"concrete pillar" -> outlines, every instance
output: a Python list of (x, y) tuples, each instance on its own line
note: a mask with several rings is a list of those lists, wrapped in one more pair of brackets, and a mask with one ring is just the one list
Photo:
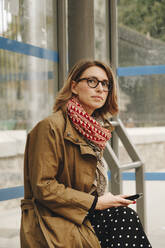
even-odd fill
[(68, 0), (68, 51), (69, 57), (68, 55), (69, 70), (78, 60), (83, 59), (90, 58), (94, 58), (94, 0)]

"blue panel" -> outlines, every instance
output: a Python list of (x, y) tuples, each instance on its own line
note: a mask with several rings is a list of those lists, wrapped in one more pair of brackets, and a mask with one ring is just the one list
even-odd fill
[(11, 51), (11, 52), (15, 52), (21, 54), (25, 54), (25, 55), (37, 57), (42, 59), (46, 59), (54, 62), (58, 62), (58, 53), (55, 51), (43, 48), (42, 48), (28, 44), (21, 42), (19, 42), (15, 40), (11, 40), (0, 36), (0, 49)]
[[(147, 181), (165, 181), (165, 172), (146, 172), (144, 175), (144, 179)], [(123, 173), (122, 174), (122, 178), (123, 180), (127, 180), (134, 181), (135, 179), (135, 173), (131, 172), (125, 172)], [(111, 179), (111, 175), (109, 171), (108, 174), (108, 178)]]
[[(11, 199), (22, 198), (24, 195), (24, 187), (22, 186), (16, 186), (18, 187), (8, 188), (0, 189), (0, 201), (10, 200)], [(145, 175), (145, 180), (150, 181), (165, 181), (165, 172), (146, 172)], [(122, 179), (125, 180), (134, 181), (135, 179), (135, 173), (129, 172), (126, 172), (122, 173)], [(108, 178), (111, 179), (111, 175), (109, 171), (108, 174)]]
[(149, 172), (145, 173), (145, 180), (150, 181), (165, 181), (165, 172)]
[(22, 186), (18, 186), (16, 187), (8, 188), (0, 189), (0, 201), (4, 201), (6, 200), (19, 198), (24, 196), (24, 187)]
[(38, 80), (53, 79), (54, 77), (54, 73), (52, 71), (48, 71), (46, 72), (36, 72), (30, 73), (26, 72), (22, 73), (9, 73), (2, 75), (0, 75), (0, 83), (3, 82), (14, 81), (18, 80), (22, 81), (23, 79), (23, 81), (30, 80), (36, 80), (34, 81)]
[(121, 67), (117, 68), (117, 74), (119, 77), (126, 76), (133, 76), (144, 75), (161, 74), (165, 74), (165, 65), (153, 65), (151, 66), (143, 66), (127, 67)]

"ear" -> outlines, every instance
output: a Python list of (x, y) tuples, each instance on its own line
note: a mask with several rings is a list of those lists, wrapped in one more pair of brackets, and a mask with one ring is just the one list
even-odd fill
[(73, 81), (72, 81), (71, 85), (71, 89), (72, 93), (74, 93), (75, 95), (79, 94), (77, 92), (77, 82)]

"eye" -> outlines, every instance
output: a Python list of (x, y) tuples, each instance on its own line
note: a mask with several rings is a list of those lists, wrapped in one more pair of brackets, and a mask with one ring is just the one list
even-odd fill
[(96, 83), (97, 82), (96, 79), (92, 78), (89, 78), (88, 81), (90, 83)]
[(97, 80), (94, 78), (89, 78), (88, 81), (89, 84), (94, 86), (97, 85)]
[(102, 82), (102, 86), (107, 86), (107, 82), (103, 81)]
[(107, 87), (108, 89), (109, 85), (109, 82), (105, 81), (102, 81), (102, 85), (103, 87)]

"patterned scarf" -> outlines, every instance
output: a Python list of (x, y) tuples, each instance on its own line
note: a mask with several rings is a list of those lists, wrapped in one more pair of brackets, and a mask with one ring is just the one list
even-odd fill
[(79, 102), (77, 97), (73, 97), (68, 101), (67, 106), (68, 114), (73, 123), (75, 127), (86, 139), (90, 141), (102, 150), (105, 148), (106, 142), (110, 139), (111, 135), (111, 132), (107, 129), (102, 127), (100, 123), (98, 122), (84, 110), (80, 102)]

